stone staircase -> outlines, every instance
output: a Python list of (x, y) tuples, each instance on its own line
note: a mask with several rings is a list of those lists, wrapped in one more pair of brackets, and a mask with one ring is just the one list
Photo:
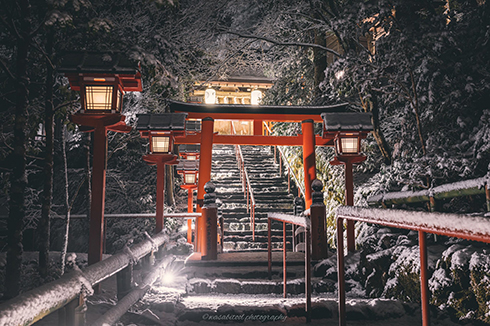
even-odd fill
[[(269, 147), (259, 146), (241, 146), (245, 164), (253, 189), (256, 202), (255, 215), (255, 241), (252, 241), (252, 232), (250, 222), (250, 214), (247, 209), (240, 179), (240, 173), (237, 165), (234, 146), (230, 145), (214, 145), (213, 150), (213, 160), (211, 180), (215, 183), (217, 197), (220, 202), (220, 210), (224, 220), (224, 237), (223, 242), (225, 251), (260, 250), (267, 250), (267, 213), (271, 212), (292, 214), (293, 195), (287, 193), (287, 180), (279, 174), (279, 165), (275, 162)], [(282, 248), (282, 223), (273, 221), (272, 228), (272, 248)], [(287, 248), (291, 249), (291, 245), (289, 241), (291, 233), (291, 225), (287, 224)]]

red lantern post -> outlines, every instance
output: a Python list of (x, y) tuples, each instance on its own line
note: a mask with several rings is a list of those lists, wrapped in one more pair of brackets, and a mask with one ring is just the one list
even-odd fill
[[(367, 113), (322, 113), (322, 117), (324, 121), (323, 136), (325, 138), (334, 136), (335, 159), (329, 163), (335, 165), (343, 164), (345, 167), (345, 204), (352, 207), (354, 204), (353, 164), (359, 163), (365, 160), (367, 157), (361, 154), (361, 139), (366, 138), (368, 133), (373, 130), (371, 120), (371, 114)], [(353, 221), (347, 221), (347, 249), (351, 252), (355, 251), (355, 233)]]
[(137, 129), (140, 131), (140, 135), (144, 138), (149, 138), (149, 154), (143, 156), (143, 160), (152, 165), (157, 165), (157, 183), (156, 206), (156, 222), (155, 233), (162, 231), (164, 226), (164, 207), (165, 175), (165, 165), (178, 164), (177, 155), (173, 154), (173, 148), (174, 136), (185, 134), (185, 123), (186, 113), (162, 113), (160, 114), (144, 114), (138, 115)]
[(127, 91), (142, 91), (141, 75), (137, 64), (131, 62), (119, 53), (107, 52), (103, 53), (89, 52), (73, 52), (65, 55), (62, 59), (59, 71), (64, 72), (69, 81), (72, 90), (80, 91), (81, 109), (78, 113), (70, 116), (70, 120), (80, 126), (80, 130), (87, 132), (94, 132), (94, 148), (92, 182), (92, 192), (90, 218), (88, 264), (92, 264), (102, 260), (104, 233), (104, 216), (107, 149), (107, 130), (126, 133), (132, 129), (125, 124), (125, 116), (121, 115), (123, 94)]

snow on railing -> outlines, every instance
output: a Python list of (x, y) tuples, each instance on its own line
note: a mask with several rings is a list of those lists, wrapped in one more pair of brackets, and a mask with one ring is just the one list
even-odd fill
[(434, 187), (426, 190), (414, 191), (409, 191), (395, 192), (383, 194), (378, 194), (367, 199), (369, 206), (386, 205), (392, 205), (422, 202), (430, 202), (430, 198), (434, 198), (435, 200), (449, 198), (487, 193), (487, 204), (490, 199), (489, 188), (489, 177), (485, 175), (485, 177), (457, 182)]
[[(275, 146), (278, 150), (281, 156), (284, 163), (285, 163), (288, 170), (288, 177), (292, 177), (303, 198), (305, 198), (304, 184), (300, 183), (289, 162), (283, 151), (280, 146)], [(269, 134), (273, 133), (265, 121), (263, 121), (263, 123)]]
[[(104, 218), (155, 218), (157, 214), (153, 213), (135, 213), (131, 214), (104, 214)], [(164, 218), (196, 218), (201, 216), (201, 213), (192, 213), (185, 212), (181, 213), (168, 213), (164, 214)], [(70, 215), (70, 218), (75, 219), (82, 219), (87, 218), (87, 214), (76, 214), (74, 215)], [(55, 215), (53, 214), (49, 217), (54, 218), (59, 218), (63, 219), (67, 217), (64, 215)]]
[(91, 293), (93, 286), (117, 273), (136, 260), (138, 260), (150, 253), (158, 250), (168, 239), (164, 232), (160, 232), (152, 237), (149, 237), (128, 249), (99, 262), (89, 266), (81, 271), (75, 271), (64, 275), (59, 279), (24, 293), (6, 302), (0, 304), (0, 326), (21, 325), (30, 325), (51, 313), (61, 308), (82, 294)]
[(337, 208), (337, 218), (343, 218), (370, 223), (375, 223), (397, 228), (401, 228), (455, 237), (463, 238), (476, 241), (490, 242), (490, 223), (489, 219), (483, 216), (465, 215), (459, 214), (432, 212), (399, 210), (395, 209), (382, 209), (358, 207), (342, 206)]
[[(488, 219), (483, 216), (466, 215), (431, 212), (368, 208), (362, 207), (342, 206), (337, 208), (337, 255), (338, 273), (339, 317), (339, 325), (346, 325), (345, 308), (345, 292), (343, 234), (343, 219), (383, 225), (390, 227), (414, 230), (419, 232), (420, 266), (422, 314), (423, 326), (429, 326), (429, 305), (427, 261), (426, 233), (433, 233), (446, 236), (455, 237), (476, 241), (490, 243), (490, 223)], [(467, 182), (473, 187), (477, 182)], [(448, 191), (453, 191), (453, 187)]]
[[(252, 240), (255, 241), (255, 214), (256, 202), (254, 196), (254, 194), (245, 164), (242, 151), (240, 145), (234, 145), (237, 160), (237, 164), (240, 171), (240, 176), (242, 183), (242, 189), (244, 193), (244, 197), (246, 198), (247, 202), (246, 207), (248, 212), (250, 212), (250, 224), (252, 232)], [(236, 130), (232, 121), (231, 127), (232, 125), (232, 133), (236, 135)]]

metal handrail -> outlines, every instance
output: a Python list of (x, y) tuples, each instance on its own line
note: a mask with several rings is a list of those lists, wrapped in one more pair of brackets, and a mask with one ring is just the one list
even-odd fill
[[(256, 203), (253, 190), (244, 161), (242, 150), (240, 145), (235, 145), (235, 152), (237, 160), (237, 164), (240, 171), (240, 178), (242, 182), (242, 191), (244, 192), (244, 196), (247, 200), (246, 209), (247, 207), (247, 213), (250, 213), (250, 225), (252, 232), (252, 240), (255, 241), (255, 213)], [(235, 126), (231, 120), (232, 133), (236, 134)]]
[[(285, 163), (288, 170), (288, 176), (292, 175), (293, 179), (301, 194), (304, 199), (305, 197), (305, 193), (304, 188), (303, 190), (304, 185), (300, 183), (293, 170), (290, 164), (281, 147), (276, 146), (282, 158)], [(262, 122), (269, 133), (269, 134), (273, 133), (265, 121)]]
[(383, 225), (390, 227), (419, 231), (420, 267), (422, 316), (423, 326), (429, 326), (429, 301), (428, 286), (426, 233), (430, 233), (482, 242), (490, 243), (490, 225), (485, 217), (443, 213), (415, 211), (409, 211), (390, 209), (381, 209), (360, 207), (342, 206), (337, 209), (337, 250), (339, 310), (339, 325), (343, 326), (346, 325), (345, 307), (345, 292), (343, 219)]
[(306, 319), (307, 323), (311, 321), (311, 257), (310, 253), (311, 239), (311, 224), (309, 219), (304, 216), (299, 216), (276, 213), (268, 213), (268, 278), (272, 279), (272, 243), (271, 239), (272, 219), (283, 223), (283, 295), (285, 299), (287, 296), (287, 282), (286, 247), (286, 223), (298, 226), (304, 227), (305, 231), (305, 290), (306, 302), (305, 307)]
[(486, 176), (475, 179), (460, 181), (431, 188), (425, 190), (415, 191), (405, 191), (380, 194), (369, 197), (367, 200), (369, 206), (381, 205), (384, 206), (406, 204), (422, 202), (428, 202), (430, 203), (436, 200), (448, 199), (456, 197), (476, 195), (479, 194), (486, 194), (487, 210), (490, 211), (490, 173)]

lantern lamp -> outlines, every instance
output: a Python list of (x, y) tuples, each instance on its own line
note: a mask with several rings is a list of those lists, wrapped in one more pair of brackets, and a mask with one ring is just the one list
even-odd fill
[(216, 92), (214, 89), (210, 88), (207, 88), (205, 92), (205, 96), (204, 100), (205, 104), (216, 104)]
[(259, 105), (259, 104), (262, 99), (262, 92), (259, 90), (256, 89), (251, 92), (251, 104), (254, 105)]
[(174, 136), (185, 135), (185, 125), (187, 113), (163, 113), (159, 114), (138, 114), (137, 129), (143, 138), (149, 138), (149, 143), (150, 147), (149, 149), (150, 155), (155, 154), (161, 155), (164, 154), (172, 154), (173, 150)]
[(321, 115), (323, 119), (323, 138), (330, 138), (333, 142), (335, 153), (337, 158), (344, 157), (350, 157), (361, 156), (361, 140), (365, 138), (369, 132), (373, 130), (370, 113), (340, 112), (322, 113)]
[(195, 160), (181, 160), (177, 165), (176, 170), (177, 168), (177, 173), (182, 174), (183, 176), (183, 186), (185, 186), (185, 188), (192, 188), (192, 187), (197, 185), (198, 172), (199, 168), (199, 161)]
[(180, 145), (179, 146), (179, 153), (180, 157), (189, 161), (193, 160), (194, 161), (199, 159), (200, 153), (200, 145), (194, 144), (182, 144)]
[(361, 151), (360, 147), (361, 133), (338, 133), (335, 138), (334, 142), (336, 155), (338, 156), (345, 155), (359, 155)]
[(114, 113), (120, 113), (122, 108), (122, 99), (124, 92), (120, 86), (116, 83), (114, 83), (115, 77), (105, 78), (84, 77), (84, 81), (88, 82), (81, 89), (82, 113), (99, 113), (103, 112)]
[(184, 183), (187, 184), (195, 184), (196, 182), (196, 178), (197, 174), (196, 173), (192, 173), (184, 172)]
[(71, 89), (76, 91), (80, 91), (81, 105), (81, 114), (100, 114), (121, 113), (123, 96), (126, 91), (142, 91), (141, 76), (139, 69), (139, 64), (131, 61), (118, 52), (86, 52), (69, 52), (62, 56), (59, 71), (64, 72), (69, 81)]
[(165, 135), (157, 135), (159, 134), (154, 135), (150, 133), (150, 153), (153, 154), (168, 154), (172, 152), (173, 143), (173, 139), (172, 135), (169, 134)]

